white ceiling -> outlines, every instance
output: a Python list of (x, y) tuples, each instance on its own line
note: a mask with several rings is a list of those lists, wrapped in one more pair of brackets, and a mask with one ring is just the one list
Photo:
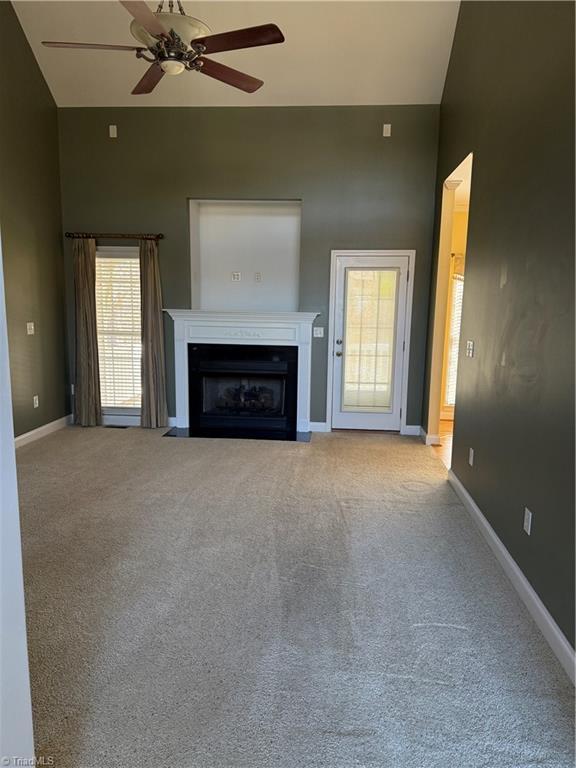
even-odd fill
[[(215, 33), (274, 21), (287, 37), (284, 44), (214, 55), (215, 59), (265, 80), (265, 85), (255, 94), (246, 94), (195, 72), (164, 78), (152, 95), (132, 96), (130, 92), (148, 65), (127, 52), (50, 49), (41, 46), (43, 40), (136, 44), (129, 31), (131, 17), (118, 2), (81, 0), (55, 1), (20, 0), (13, 5), (58, 106), (244, 106), (429, 104), (440, 103), (459, 5), (456, 1), (392, 2), (378, 1), (291, 0), (183, 2), (186, 12), (205, 21)], [(148, 3), (154, 11), (156, 2)]]

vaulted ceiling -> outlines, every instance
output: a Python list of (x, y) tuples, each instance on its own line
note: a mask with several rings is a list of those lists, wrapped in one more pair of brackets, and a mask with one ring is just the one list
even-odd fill
[[(215, 32), (274, 22), (282, 29), (287, 41), (279, 45), (218, 54), (213, 58), (264, 80), (265, 86), (252, 95), (245, 93), (193, 72), (165, 78), (151, 95), (133, 96), (129, 93), (148, 65), (130, 53), (120, 52), (51, 49), (41, 46), (42, 39), (120, 44), (136, 44), (129, 30), (131, 18), (119, 3), (76, 0), (61, 2), (26, 0), (13, 5), (58, 106), (273, 106), (296, 105), (430, 104), (440, 102), (459, 6), (458, 2), (407, 2), (307, 0), (247, 2), (239, 1), (183, 2), (187, 13), (203, 20)], [(148, 5), (155, 11), (156, 2)]]

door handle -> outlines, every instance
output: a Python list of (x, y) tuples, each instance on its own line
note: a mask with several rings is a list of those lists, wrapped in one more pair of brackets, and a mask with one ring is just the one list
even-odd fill
[(342, 357), (343, 353), (340, 351), (336, 351), (335, 354), (338, 357)]

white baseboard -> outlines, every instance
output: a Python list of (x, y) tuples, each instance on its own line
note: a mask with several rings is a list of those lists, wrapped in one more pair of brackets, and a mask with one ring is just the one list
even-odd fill
[(403, 425), (400, 430), (400, 434), (406, 436), (420, 436), (421, 432), (421, 428), (420, 425)]
[(442, 441), (440, 435), (428, 434), (423, 428), (420, 435), (427, 446), (434, 445), (442, 445)]
[(448, 476), (449, 482), (469, 513), (492, 550), (498, 561), (522, 600), (573, 684), (575, 683), (575, 653), (565, 636), (527, 579), (477, 505), (474, 500), (453, 471), (449, 469)]
[(310, 421), (310, 432), (331, 432), (331, 427), (325, 422), (316, 422)]
[(56, 420), (16, 437), (14, 442), (16, 448), (17, 448), (44, 437), (74, 422), (72, 414), (68, 415)]

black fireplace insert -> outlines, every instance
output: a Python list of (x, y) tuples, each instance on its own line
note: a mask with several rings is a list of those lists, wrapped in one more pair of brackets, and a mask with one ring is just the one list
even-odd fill
[(285, 346), (202, 344), (188, 344), (190, 436), (227, 437), (296, 440), (297, 373), (298, 351), (296, 347)]

